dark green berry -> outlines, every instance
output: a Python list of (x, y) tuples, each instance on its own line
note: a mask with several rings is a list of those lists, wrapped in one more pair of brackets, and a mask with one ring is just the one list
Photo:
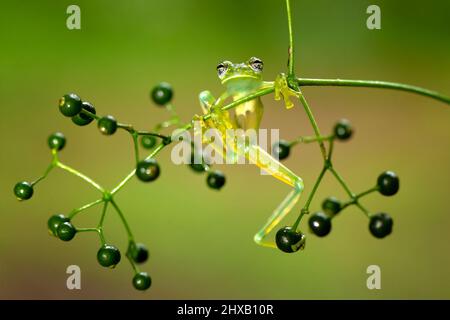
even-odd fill
[(58, 132), (51, 134), (48, 138), (48, 145), (50, 148), (50, 149), (59, 151), (63, 149), (66, 143), (66, 139), (64, 135), (60, 132)]
[(390, 196), (394, 195), (398, 192), (399, 188), (399, 179), (397, 175), (393, 172), (391, 171), (386, 171), (379, 175), (377, 182), (378, 189), (381, 194), (386, 196)]
[(151, 285), (151, 281), (152, 283), (150, 276), (145, 272), (138, 272), (133, 278), (133, 285), (135, 289), (143, 291), (148, 289)]
[(34, 192), (33, 187), (29, 182), (23, 181), (18, 183), (17, 183), (14, 188), (14, 193), (16, 197), (20, 200), (27, 200), (31, 198)]
[(117, 123), (116, 119), (112, 116), (110, 114), (99, 119), (98, 123), (98, 127), (101, 133), (105, 134), (106, 135), (111, 135), (115, 133), (117, 129)]
[(292, 230), (292, 227), (286, 227), (288, 226), (282, 228), (277, 232), (276, 237), (276, 244), (279, 249), (284, 252), (288, 253), (292, 253), (305, 248), (305, 242), (306, 238), (305, 235), (299, 232)]
[(140, 243), (130, 242), (128, 249), (128, 253), (127, 253), (132, 260), (137, 263), (144, 263), (148, 258), (149, 254), (148, 250), (144, 244)]
[(121, 255), (119, 249), (116, 247), (112, 245), (103, 245), (99, 250), (97, 254), (97, 259), (100, 265), (104, 267), (108, 267), (113, 268), (119, 263), (121, 259)]
[(141, 181), (146, 182), (150, 182), (155, 180), (159, 177), (160, 173), (160, 169), (159, 165), (155, 159), (151, 158), (139, 162), (137, 165), (136, 170), (136, 175)]
[(369, 228), (371, 234), (377, 238), (383, 238), (390, 234), (392, 232), (393, 222), (392, 218), (387, 214), (385, 213), (378, 213), (376, 214), (375, 214), (370, 217)]
[(157, 142), (157, 138), (153, 136), (149, 135), (145, 135), (141, 137), (141, 145), (146, 149), (151, 149), (155, 146)]
[(69, 241), (73, 239), (76, 233), (77, 232), (75, 227), (68, 221), (67, 221), (60, 223), (60, 224), (57, 229), (57, 234), (58, 238), (64, 241)]
[(338, 140), (347, 140), (352, 136), (353, 130), (351, 125), (349, 121), (345, 119), (340, 119), (337, 123), (334, 128), (334, 134)]
[[(80, 112), (80, 113), (73, 117), (72, 118), (72, 122), (77, 125), (82, 126), (83, 126), (87, 125), (93, 121), (94, 119), (93, 117), (83, 113), (84, 112)], [(96, 110), (94, 106), (93, 106), (88, 102), (82, 102), (82, 109), (87, 111), (93, 114), (96, 114)]]
[(163, 82), (155, 86), (151, 92), (151, 97), (154, 102), (158, 105), (164, 105), (170, 102), (173, 96), (173, 91), (171, 85), (165, 82)]
[(57, 232), (60, 225), (65, 222), (69, 222), (70, 221), (69, 218), (68, 218), (61, 214), (57, 214), (50, 217), (47, 224), (48, 228), (50, 234), (56, 237), (58, 237), (58, 233)]
[(322, 209), (327, 213), (332, 214), (330, 215), (335, 215), (341, 211), (341, 207), (342, 205), (340, 201), (337, 198), (333, 197), (327, 197), (322, 203)]
[(82, 102), (80, 98), (75, 94), (73, 93), (69, 93), (71, 94), (67, 94), (60, 98), (59, 103), (59, 109), (61, 113), (65, 116), (69, 117), (73, 117), (80, 113), (82, 109)]
[(226, 181), (225, 175), (221, 172), (216, 170), (209, 173), (207, 177), (207, 184), (210, 188), (219, 190), (220, 189), (223, 187)]
[(314, 214), (309, 218), (309, 225), (312, 232), (316, 235), (320, 237), (323, 237), (329, 234), (331, 230), (331, 220), (329, 216), (322, 212), (318, 212)]
[(280, 160), (286, 159), (289, 156), (290, 152), (290, 143), (284, 140), (280, 140), (273, 145), (273, 155), (279, 159)]
[(194, 153), (191, 153), (191, 156), (189, 165), (193, 171), (198, 172), (204, 172), (206, 169), (206, 164), (202, 156), (200, 163), (195, 163), (195, 157)]

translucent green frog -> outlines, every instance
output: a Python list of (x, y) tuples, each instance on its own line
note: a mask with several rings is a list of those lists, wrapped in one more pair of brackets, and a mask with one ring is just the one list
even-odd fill
[[(230, 98), (235, 101), (252, 94), (259, 90), (273, 88), (276, 100), (283, 98), (287, 109), (292, 108), (293, 104), (290, 100), (291, 96), (298, 97), (301, 93), (290, 88), (287, 84), (287, 80), (285, 74), (280, 74), (274, 82), (263, 81), (262, 75), (263, 69), (263, 60), (252, 56), (247, 62), (235, 64), (229, 61), (224, 61), (217, 66), (218, 77), (226, 89), (217, 100), (209, 91), (202, 91), (199, 96), (204, 115), (211, 114), (210, 118), (205, 120), (200, 116), (193, 118), (202, 122), (202, 133), (206, 129), (216, 129), (222, 141), (214, 148), (223, 158), (230, 157), (236, 158), (242, 156), (271, 175), (294, 188), (285, 199), (275, 210), (266, 223), (254, 237), (256, 244), (277, 248), (274, 241), (264, 241), (267, 236), (291, 210), (298, 200), (304, 188), (302, 179), (281, 163), (265, 150), (256, 144), (249, 144), (243, 148), (234, 143), (227, 142), (226, 138), (227, 132), (231, 130), (243, 132), (249, 129), (259, 129), (264, 110), (261, 99), (257, 97), (237, 106), (232, 114), (227, 110), (220, 110), (226, 100)], [(303, 236), (294, 243), (292, 250), (296, 251), (303, 248), (305, 244), (305, 237)], [(211, 142), (203, 136), (203, 142)], [(194, 134), (199, 134), (198, 130)]]

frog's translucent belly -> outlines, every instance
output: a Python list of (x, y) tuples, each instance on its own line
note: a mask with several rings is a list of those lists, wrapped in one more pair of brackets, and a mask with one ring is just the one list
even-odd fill
[(259, 129), (264, 110), (263, 105), (260, 98), (255, 99), (251, 100), (240, 105), (235, 109), (235, 123), (237, 128), (241, 128), (245, 130), (250, 129), (255, 129), (255, 130)]

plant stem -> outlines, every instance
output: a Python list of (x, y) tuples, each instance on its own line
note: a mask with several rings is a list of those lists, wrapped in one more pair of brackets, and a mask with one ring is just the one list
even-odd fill
[[(115, 194), (135, 175), (136, 169), (133, 169), (111, 192), (111, 196)], [(152, 158), (153, 157), (167, 145), (163, 143), (162, 143), (158, 145), (146, 159)]]
[(326, 149), (324, 144), (323, 141), (319, 140), (321, 136), (321, 134), (319, 128), (310, 108), (303, 94), (301, 94), (299, 98), (301, 102), (304, 107), (306, 113), (315, 133), (316, 137), (318, 140), (324, 161), (328, 160), (327, 159)]
[(157, 133), (146, 131), (136, 131), (139, 136), (152, 136), (157, 137), (163, 139), (163, 140), (168, 138), (168, 136), (162, 135)]
[(68, 217), (69, 219), (73, 219), (78, 213), (90, 208), (100, 203), (104, 202), (104, 200), (103, 199), (99, 199), (95, 201), (87, 204), (79, 208), (72, 210)]
[(97, 232), (100, 231), (96, 228), (77, 228), (76, 231), (79, 232)]
[(289, 77), (294, 75), (294, 44), (293, 35), (292, 20), (291, 11), (290, 0), (286, 0), (286, 4), (288, 23), (289, 40), (288, 57), (288, 73)]
[(304, 143), (306, 144), (314, 142), (323, 141), (328, 141), (332, 139), (333, 139), (334, 136), (333, 135), (329, 135), (327, 136), (322, 136), (318, 137), (314, 136), (302, 136), (296, 139), (289, 143), (290, 146), (293, 146), (299, 143)]
[(352, 192), (344, 180), (339, 174), (333, 167), (330, 167), (329, 169), (336, 178), (338, 181), (342, 186), (351, 199), (353, 199), (355, 198), (355, 194)]
[(441, 101), (445, 103), (450, 104), (450, 98), (437, 92), (423, 88), (415, 86), (404, 84), (391, 82), (368, 80), (355, 80), (333, 79), (320, 79), (298, 78), (297, 80), (299, 86), (337, 86), (360, 87), (364, 87), (381, 88), (398, 90), (410, 92), (429, 97)]
[(102, 187), (90, 178), (78, 171), (58, 161), (56, 164), (56, 166), (68, 172), (73, 174), (78, 177), (84, 180), (90, 184), (95, 188), (101, 192), (104, 193), (105, 191)]
[(101, 217), (98, 225), (98, 229), (102, 229), (103, 227), (104, 220), (106, 215), (108, 203), (108, 201), (105, 201), (102, 211)]
[(355, 199), (358, 199), (373, 192), (378, 191), (378, 186), (376, 186), (366, 191), (360, 193), (355, 196)]
[(134, 132), (131, 134), (132, 136), (134, 148), (135, 158), (136, 166), (139, 162), (139, 151), (138, 138), (138, 134), (135, 132)]
[(130, 241), (134, 241), (134, 236), (133, 238), (132, 232), (129, 226), (127, 221), (126, 221), (125, 217), (122, 212), (113, 199), (111, 199), (110, 202), (117, 212), (124, 226), (128, 236), (128, 240)]
[(32, 186), (36, 185), (38, 183), (44, 179), (45, 179), (55, 166), (56, 165), (52, 162), (46, 170), (43, 175), (31, 183)]

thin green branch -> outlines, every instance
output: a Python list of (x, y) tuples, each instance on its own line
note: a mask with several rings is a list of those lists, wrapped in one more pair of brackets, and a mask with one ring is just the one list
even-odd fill
[(102, 211), (101, 217), (98, 225), (98, 229), (101, 230), (102, 230), (107, 211), (107, 208), (109, 201), (105, 201)]
[(168, 136), (157, 133), (146, 131), (142, 131), (138, 130), (140, 131), (136, 131), (139, 136), (152, 136), (160, 138), (164, 140), (165, 139), (169, 138)]
[(128, 236), (128, 240), (130, 241), (134, 241), (134, 238), (130, 227), (125, 217), (122, 212), (113, 199), (110, 200), (110, 201), (112, 205), (117, 212), (124, 226)]
[[(319, 128), (312, 112), (303, 94), (301, 94), (299, 98), (301, 103), (304, 107), (306, 113), (316, 135), (317, 139), (320, 139), (321, 135)], [(323, 141), (318, 140), (324, 161), (328, 160), (327, 159), (326, 149), (324, 144)]]
[(101, 118), (95, 114), (88, 111), (84, 109), (81, 110), (83, 111), (79, 112), (85, 115), (89, 116), (95, 119), (95, 120), (99, 120)]
[[(131, 178), (135, 175), (136, 169), (133, 169), (115, 188), (111, 191), (111, 195), (113, 195), (117, 193)], [(146, 159), (152, 158), (162, 150), (166, 145), (165, 143), (162, 143), (158, 145)]]
[(289, 40), (288, 57), (288, 72), (289, 76), (293, 76), (295, 72), (294, 71), (294, 40), (293, 36), (292, 19), (291, 11), (290, 0), (286, 0), (286, 4), (288, 23)]
[(355, 196), (355, 199), (360, 199), (362, 197), (379, 190), (378, 186), (376, 186), (372, 188), (360, 193)]
[(365, 87), (380, 88), (391, 89), (410, 92), (429, 97), (445, 103), (450, 104), (450, 97), (448, 97), (435, 91), (430, 90), (416, 86), (398, 83), (381, 81), (365, 80), (355, 80), (333, 79), (320, 79), (298, 78), (298, 86), (336, 86), (359, 87)]
[(138, 138), (138, 134), (135, 132), (131, 134), (133, 141), (135, 157), (136, 166), (139, 162), (139, 149)]
[(355, 195), (350, 189), (344, 180), (339, 174), (333, 167), (330, 167), (329, 169), (341, 185), (344, 189), (350, 198), (353, 199), (355, 198)]
[(90, 178), (78, 171), (58, 161), (56, 164), (58, 167), (68, 172), (73, 174), (78, 177), (84, 180), (101, 192), (104, 193), (105, 191), (102, 187)]
[(291, 147), (297, 144), (302, 143), (307, 144), (315, 142), (324, 141), (329, 141), (335, 137), (333, 135), (329, 135), (327, 136), (319, 136), (321, 137), (313, 136), (302, 136), (290, 142), (289, 144)]
[(71, 211), (68, 217), (69, 219), (73, 219), (77, 214), (94, 206), (103, 202), (105, 201), (103, 199), (99, 199), (95, 201), (94, 201), (83, 206), (79, 208), (75, 209)]
[(39, 177), (39, 178), (32, 182), (31, 183), (32, 186), (34, 186), (47, 177), (50, 172), (55, 168), (55, 164), (53, 161), (46, 170), (43, 175)]

